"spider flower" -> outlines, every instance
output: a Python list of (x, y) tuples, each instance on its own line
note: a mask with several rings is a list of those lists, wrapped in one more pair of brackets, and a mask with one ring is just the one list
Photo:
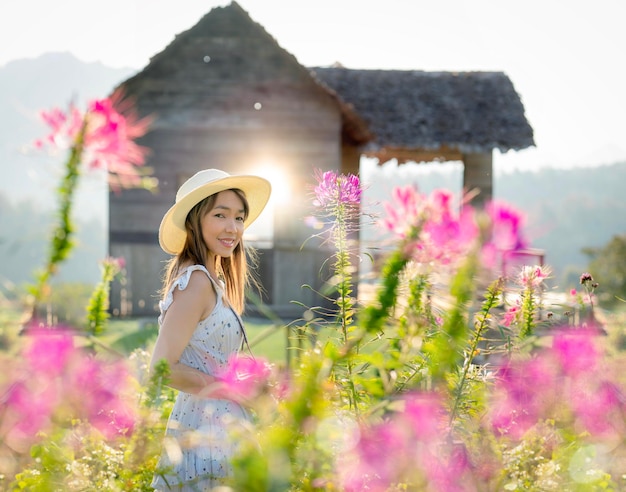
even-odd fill
[(346, 175), (342, 174), (338, 174), (333, 171), (322, 172), (316, 169), (316, 173), (317, 184), (314, 189), (315, 198), (314, 205), (321, 208), (332, 208), (343, 205), (352, 206), (357, 206), (360, 204), (362, 191), (359, 177), (355, 175), (351, 174)]
[(551, 419), (563, 426), (572, 425), (593, 435), (622, 435), (625, 430), (623, 416), (626, 409), (626, 396), (623, 388), (609, 373), (603, 365), (603, 356), (597, 344), (598, 329), (576, 329), (565, 327), (554, 331), (553, 345), (538, 352), (532, 359), (511, 360), (499, 370), (490, 412), (492, 425), (497, 433), (506, 434), (516, 439), (521, 438), (525, 432), (547, 419)]
[(407, 186), (394, 188), (392, 196), (392, 201), (384, 204), (387, 216), (383, 221), (383, 226), (402, 240), (408, 237), (414, 238), (409, 247), (411, 257), (422, 264), (436, 261), (442, 264), (448, 264), (467, 253), (478, 236), (478, 228), (476, 224), (474, 210), (470, 207), (466, 207), (459, 213), (453, 210), (453, 194), (445, 190), (434, 190), (429, 196), (421, 195), (415, 187)]
[(387, 216), (382, 223), (383, 227), (391, 232), (401, 239), (405, 239), (410, 233), (413, 228), (419, 225), (423, 211), (424, 205), (424, 198), (415, 186), (395, 187), (392, 192), (392, 201), (384, 203), (384, 206)]
[(35, 142), (35, 147), (40, 148), (47, 146), (60, 149), (73, 149), (80, 153), (85, 167), (90, 170), (102, 169), (108, 172), (110, 185), (114, 189), (142, 186), (145, 182), (139, 168), (145, 164), (147, 149), (134, 142), (146, 133), (150, 123), (150, 118), (139, 119), (127, 102), (123, 101), (119, 92), (108, 98), (96, 99), (89, 102), (84, 113), (71, 103), (66, 113), (58, 107), (41, 113), (41, 117), (50, 130), (49, 134)]
[(482, 251), (483, 260), (487, 266), (494, 266), (498, 254), (515, 251), (527, 247), (528, 243), (523, 234), (524, 216), (522, 213), (509, 204), (496, 200), (492, 200), (486, 205), (485, 210), (490, 223), (490, 236), (483, 246)]
[(268, 380), (271, 374), (271, 368), (268, 362), (263, 359), (247, 357), (243, 357), (235, 355), (230, 358), (225, 369), (218, 374), (218, 378), (225, 386), (228, 393), (243, 399), (250, 399), (261, 393), (268, 384)]
[(383, 492), (391, 489), (395, 490), (395, 484), (408, 482), (414, 484), (420, 483), (429, 485), (428, 490), (457, 491), (468, 491), (474, 488), (469, 481), (469, 462), (466, 450), (462, 444), (452, 446), (446, 441), (447, 419), (444, 406), (438, 395), (426, 393), (418, 393), (406, 397), (404, 410), (391, 415), (383, 421), (372, 425), (361, 425), (358, 442), (349, 446), (341, 455), (337, 463), (337, 475), (343, 489), (348, 492), (366, 490)]

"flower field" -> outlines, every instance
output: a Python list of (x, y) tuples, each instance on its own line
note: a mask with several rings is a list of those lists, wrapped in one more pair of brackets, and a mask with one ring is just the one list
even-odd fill
[[(233, 461), (233, 479), (219, 491), (457, 492), (526, 491), (626, 491), (626, 397), (624, 311), (607, 312), (597, 305), (593, 272), (581, 272), (579, 286), (556, 297), (545, 295), (550, 268), (525, 264), (504, 278), (499, 268), (502, 258), (531, 246), (524, 235), (524, 214), (503, 202), (491, 202), (483, 209), (472, 209), (468, 200), (441, 189), (424, 196), (414, 187), (396, 188), (378, 223), (390, 237), (368, 297), (356, 298), (355, 262), (366, 260), (352, 238), (363, 213), (359, 177), (319, 171), (312, 177), (311, 200), (317, 237), (330, 244), (333, 277), (327, 294), (331, 308), (310, 307), (305, 318), (290, 323), (290, 365), (275, 358), (239, 356), (220, 377), (228, 392), (251, 409), (253, 424), (236, 430), (240, 449)], [(167, 387), (167, 363), (148, 374), (149, 343), (124, 354), (109, 344), (108, 285), (125, 268), (122, 258), (102, 261), (102, 280), (89, 299), (85, 326), (59, 325), (45, 308), (54, 274), (73, 249), (71, 211), (75, 181), (91, 167), (105, 167), (113, 173), (112, 186), (147, 186), (152, 182), (143, 170), (143, 150), (132, 141), (148, 129), (148, 122), (125, 117), (119, 100), (94, 101), (83, 114), (74, 108), (44, 114), (53, 134), (38, 144), (66, 145), (69, 155), (59, 193), (59, 213), (46, 264), (23, 299), (2, 300), (3, 336), (0, 423), (0, 489), (5, 490), (48, 491), (148, 491), (153, 475), (166, 472), (156, 465), (162, 449), (174, 460), (183, 445), (194, 446), (194, 435), (182, 442), (163, 441), (163, 432), (175, 392)]]

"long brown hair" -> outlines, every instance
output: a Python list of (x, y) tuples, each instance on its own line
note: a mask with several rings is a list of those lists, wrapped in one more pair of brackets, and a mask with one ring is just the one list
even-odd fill
[[(204, 199), (194, 206), (188, 214), (185, 221), (186, 239), (183, 250), (168, 261), (165, 272), (161, 296), (165, 296), (173, 282), (178, 278), (182, 269), (190, 265), (206, 265), (209, 257), (209, 251), (203, 239), (201, 225), (203, 217), (214, 207), (217, 193)], [(227, 302), (241, 314), (245, 306), (245, 291), (251, 280), (247, 255), (254, 252), (247, 251), (242, 238), (230, 257), (224, 257), (216, 256), (215, 268), (218, 276), (222, 277), (225, 283)], [(244, 220), (248, 216), (249, 206), (244, 192), (238, 189), (230, 189), (242, 200), (244, 207)]]

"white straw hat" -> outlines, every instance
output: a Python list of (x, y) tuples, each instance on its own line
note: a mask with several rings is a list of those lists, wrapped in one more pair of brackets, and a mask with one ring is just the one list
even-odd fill
[(265, 179), (257, 176), (245, 175), (230, 175), (223, 171), (215, 169), (207, 169), (197, 173), (186, 181), (179, 189), (176, 196), (175, 204), (166, 212), (161, 222), (159, 230), (159, 242), (162, 249), (169, 254), (176, 254), (183, 250), (186, 238), (185, 220), (190, 210), (197, 204), (205, 198), (221, 191), (235, 188), (243, 191), (249, 204), (249, 212), (245, 222), (245, 227), (249, 226), (260, 214), (268, 202), (271, 192), (271, 184)]

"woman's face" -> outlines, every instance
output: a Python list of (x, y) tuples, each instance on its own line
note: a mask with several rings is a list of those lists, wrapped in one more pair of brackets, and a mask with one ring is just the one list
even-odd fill
[(243, 201), (234, 191), (228, 190), (217, 193), (213, 208), (201, 219), (202, 236), (211, 256), (218, 255), (222, 257), (228, 257), (232, 255), (236, 247), (240, 242), (243, 234), (244, 228), (245, 213)]

